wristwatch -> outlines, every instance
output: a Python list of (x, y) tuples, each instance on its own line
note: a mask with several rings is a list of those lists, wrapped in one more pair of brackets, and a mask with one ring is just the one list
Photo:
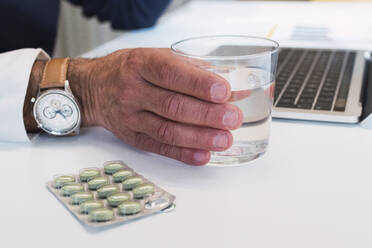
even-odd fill
[(33, 109), (33, 114), (39, 128), (50, 134), (58, 136), (71, 135), (78, 134), (81, 122), (81, 113), (78, 101), (74, 96), (69, 85), (69, 83), (66, 79), (67, 71), (69, 63), (69, 58), (61, 58), (48, 61), (44, 69), (43, 75), (39, 87), (39, 92), (36, 98), (32, 98), (31, 100), (34, 104)]

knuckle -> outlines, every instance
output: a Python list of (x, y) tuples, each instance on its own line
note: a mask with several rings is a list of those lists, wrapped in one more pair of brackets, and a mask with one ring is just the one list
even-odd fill
[(176, 93), (172, 93), (167, 96), (166, 96), (161, 104), (162, 112), (163, 113), (174, 119), (178, 117), (183, 112), (184, 106), (184, 100), (182, 96)]
[(182, 160), (182, 154), (181, 149), (175, 147), (170, 145), (165, 144), (161, 144), (159, 147), (159, 154), (169, 157), (171, 157), (177, 160)]
[(135, 133), (129, 129), (128, 129), (124, 128), (126, 129), (121, 129), (117, 130), (113, 129), (112, 132), (118, 136), (121, 140), (131, 145), (135, 145)]
[(192, 144), (193, 147), (197, 147), (201, 145), (204, 141), (201, 138), (203, 134), (200, 132), (192, 132), (189, 136), (189, 143)]
[(139, 125), (139, 124), (143, 119), (143, 113), (139, 112), (141, 113), (135, 112), (137, 113), (123, 114), (121, 117), (122, 122), (126, 124), (127, 126), (131, 127), (135, 127)]
[(209, 123), (210, 116), (211, 110), (211, 106), (210, 106), (206, 104), (201, 104), (196, 113), (196, 117), (199, 123), (203, 123), (205, 124)]
[(122, 61), (125, 61), (124, 67), (129, 68), (137, 70), (143, 65), (143, 59), (141, 59), (145, 56), (143, 56), (144, 50), (143, 48), (133, 48), (135, 49), (131, 49), (128, 53), (125, 60)]
[(200, 74), (194, 73), (189, 75), (191, 76), (190, 77), (187, 84), (190, 91), (190, 92), (194, 93), (198, 95), (200, 95), (200, 91), (202, 90), (202, 84)]
[(135, 136), (133, 144), (136, 147), (142, 149), (146, 151), (152, 152), (159, 153), (159, 147), (158, 143), (149, 136), (145, 134), (141, 133), (136, 133)]
[(134, 143), (136, 147), (144, 147), (146, 144), (148, 140), (148, 138), (142, 134), (140, 133), (136, 133), (135, 140), (134, 138)]
[(159, 147), (159, 154), (166, 156), (170, 156), (170, 152), (171, 150), (169, 145), (165, 144), (161, 144)]
[(164, 84), (169, 85), (178, 80), (178, 77), (173, 65), (168, 61), (166, 61), (160, 65), (159, 72), (158, 71), (160, 79), (162, 80)]
[(174, 145), (175, 143), (174, 127), (173, 123), (172, 123), (168, 121), (163, 121), (159, 126), (158, 130), (157, 131), (157, 137), (158, 137), (160, 141), (165, 142), (169, 144)]
[(211, 87), (216, 80), (215, 79), (214, 75), (208, 73), (207, 75), (205, 71), (192, 71), (192, 74), (190, 71), (189, 77), (187, 81), (188, 90), (194, 95), (201, 97), (201, 98), (206, 100), (210, 100), (211, 96), (210, 98)]

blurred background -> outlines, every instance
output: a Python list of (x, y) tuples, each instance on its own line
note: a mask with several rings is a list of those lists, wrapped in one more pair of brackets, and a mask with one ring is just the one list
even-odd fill
[[(61, 1), (61, 10), (59, 20), (59, 25), (54, 57), (63, 57), (67, 56), (71, 57), (75, 57), (84, 53), (104, 43), (117, 37), (126, 31), (121, 31), (113, 30), (108, 22), (100, 23), (95, 17), (91, 18), (87, 18), (82, 15), (81, 8), (73, 5), (70, 3), (65, 1)], [(175, 9), (192, 0), (173, 0), (166, 11), (167, 12), (172, 11)], [(233, 0), (201, 0), (204, 1), (235, 1)]]
[[(63, 56), (76, 57), (96, 47), (125, 33), (125, 31), (120, 31), (112, 30), (108, 22), (100, 23), (95, 17), (89, 18), (84, 17), (81, 12), (81, 8), (75, 6), (66, 1), (62, 1), (61, 6), (57, 39), (54, 55), (54, 57), (65, 57)], [(170, 12), (180, 7), (184, 4), (194, 0), (172, 0), (171, 4), (167, 8), (166, 12)], [(337, 2), (335, 1), (344, 2), (346, 1), (351, 2), (366, 2), (371, 0), (315, 0), (318, 2)], [(248, 1), (246, 0), (196, 0), (199, 1)]]

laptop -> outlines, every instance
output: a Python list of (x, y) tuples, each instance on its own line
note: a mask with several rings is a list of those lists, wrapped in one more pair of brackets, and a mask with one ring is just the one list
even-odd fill
[(358, 123), (364, 116), (368, 115), (366, 105), (367, 101), (372, 95), (367, 96), (368, 87), (368, 83), (372, 78), (370, 78), (370, 54), (362, 51), (319, 49), (282, 48), (279, 52), (276, 80), (276, 85), (274, 101), (273, 117), (280, 118), (310, 120), (349, 123)]
[[(274, 106), (272, 116), (276, 118), (294, 119), (320, 121), (347, 123), (357, 123), (368, 117), (372, 110), (372, 63), (371, 54), (363, 51), (345, 50), (321, 49), (297, 48), (281, 48), (279, 51), (274, 99)], [(218, 54), (222, 51), (237, 54), (243, 49), (247, 49), (247, 47), (241, 46), (221, 46), (211, 53), (210, 55)]]

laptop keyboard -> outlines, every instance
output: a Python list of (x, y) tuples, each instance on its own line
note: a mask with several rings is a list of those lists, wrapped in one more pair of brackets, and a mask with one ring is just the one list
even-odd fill
[(293, 108), (311, 110), (340, 111), (345, 111), (346, 103), (351, 80), (356, 53), (348, 51), (320, 50), (310, 49), (284, 49), (280, 50), (278, 61), (278, 67), (274, 100), (274, 106), (284, 108)]

